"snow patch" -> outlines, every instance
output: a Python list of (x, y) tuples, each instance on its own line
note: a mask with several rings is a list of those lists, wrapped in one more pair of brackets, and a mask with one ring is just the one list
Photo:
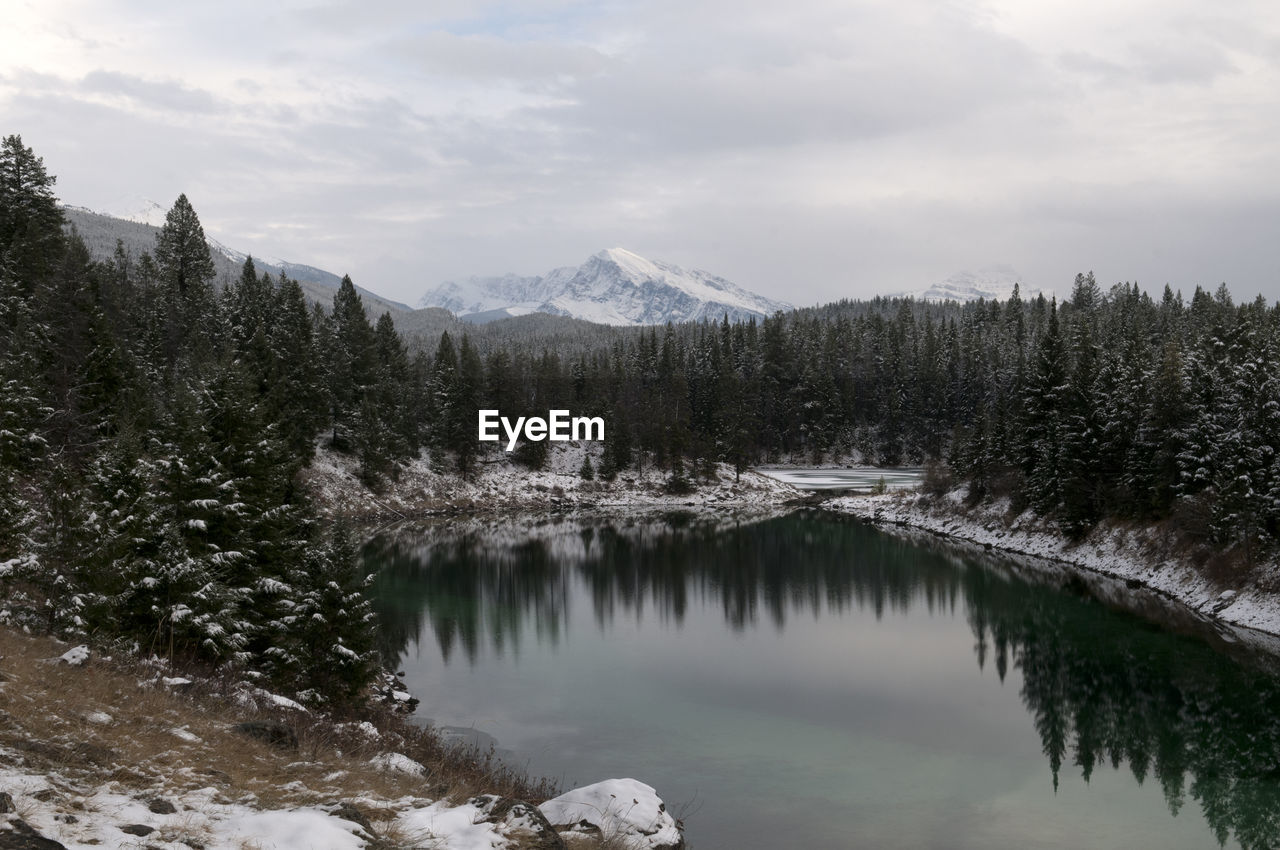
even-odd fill
[(83, 666), (90, 659), (90, 651), (87, 645), (79, 645), (69, 650), (59, 657), (58, 661), (62, 662), (74, 667)]
[(371, 759), (370, 763), (379, 769), (387, 772), (398, 773), (420, 776), (425, 776), (427, 771), (424, 765), (400, 753), (383, 753)]
[(633, 779), (610, 779), (570, 791), (542, 804), (539, 808), (553, 826), (564, 829), (587, 823), (599, 831), (606, 839), (615, 838), (631, 847), (657, 850), (681, 846), (682, 838), (680, 828), (652, 787)]

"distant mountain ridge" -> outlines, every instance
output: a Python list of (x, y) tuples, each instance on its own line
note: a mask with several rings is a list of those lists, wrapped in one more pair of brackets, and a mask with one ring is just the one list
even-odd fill
[(582, 265), (561, 267), (539, 276), (506, 275), (494, 277), (472, 277), (459, 281), (447, 281), (425, 293), (418, 306), (446, 308), (463, 319), (477, 323), (538, 312), (612, 325), (648, 325), (729, 317), (731, 322), (765, 317), (779, 310), (791, 310), (790, 304), (762, 297), (709, 272), (684, 269), (673, 264), (649, 260), (623, 248), (611, 248), (590, 256)]
[[(154, 252), (157, 236), (164, 223), (167, 212), (152, 200), (138, 199), (118, 215), (96, 212), (83, 207), (64, 205), (63, 212), (68, 224), (74, 227), (86, 244), (95, 259), (109, 259), (113, 254), (118, 239), (133, 257)], [(254, 264), (259, 273), (283, 274), (298, 281), (309, 299), (327, 306), (331, 305), (333, 294), (341, 281), (340, 275), (308, 265), (254, 256)], [(250, 255), (230, 247), (206, 234), (206, 240), (211, 250), (219, 282), (238, 277), (245, 261)], [(405, 314), (414, 310), (407, 305), (385, 298), (361, 287), (357, 287), (371, 313), (376, 314), (386, 311)]]
[(973, 272), (965, 270), (954, 273), (945, 279), (922, 289), (896, 293), (896, 297), (910, 297), (920, 300), (940, 301), (951, 300), (964, 303), (981, 299), (1006, 301), (1012, 294), (1014, 287), (1018, 285), (1021, 298), (1032, 298), (1043, 291), (1048, 295), (1049, 291), (1027, 286), (1024, 277), (1008, 265), (988, 265)]

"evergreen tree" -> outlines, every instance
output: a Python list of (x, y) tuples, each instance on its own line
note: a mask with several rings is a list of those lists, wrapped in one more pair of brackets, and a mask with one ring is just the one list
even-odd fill
[(377, 355), (373, 329), (364, 310), (363, 301), (349, 276), (344, 276), (334, 297), (332, 315), (332, 335), (329, 344), (328, 384), (331, 406), (332, 446), (341, 451), (355, 450), (354, 434), (364, 416), (366, 396), (376, 379)]
[(8, 135), (0, 143), (0, 267), (7, 268), (23, 296), (30, 296), (36, 283), (50, 276), (61, 259), (63, 247), (62, 214), (53, 191), (56, 178), (46, 172), (41, 158), (23, 144), (20, 135)]
[(194, 209), (184, 194), (180, 194), (166, 215), (166, 220), (157, 238), (155, 256), (164, 282), (173, 288), (181, 299), (194, 299), (211, 284), (216, 271), (203, 229)]
[(1040, 343), (1025, 399), (1026, 415), (1025, 453), (1022, 459), (1023, 471), (1031, 486), (1033, 503), (1042, 514), (1057, 509), (1061, 499), (1061, 465), (1062, 397), (1066, 389), (1065, 380), (1064, 352), (1055, 301), (1051, 306), (1047, 330)]

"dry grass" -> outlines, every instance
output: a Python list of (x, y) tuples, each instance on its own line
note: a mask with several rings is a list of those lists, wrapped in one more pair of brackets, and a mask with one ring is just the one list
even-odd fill
[[(435, 735), (386, 710), (371, 710), (366, 717), (380, 732), (380, 737), (303, 712), (246, 706), (233, 697), (233, 683), (224, 679), (200, 679), (183, 694), (156, 683), (160, 668), (129, 658), (108, 660), (95, 653), (87, 665), (75, 668), (56, 660), (71, 645), (0, 628), (0, 758), (48, 777), (55, 795), (74, 796), (68, 782), (83, 787), (112, 782), (141, 800), (215, 786), (215, 802), (241, 802), (268, 809), (356, 800), (378, 833), (390, 827), (393, 801), (408, 797), (461, 801), (484, 792), (539, 802), (556, 791), (548, 783), (534, 782), (500, 764), (445, 746)], [(233, 724), (252, 720), (270, 720), (286, 724), (297, 737), (297, 747), (286, 749), (234, 732)], [(370, 764), (371, 757), (387, 751), (402, 753), (427, 767), (426, 777), (381, 771)], [(384, 835), (385, 845), (396, 846), (395, 835)]]

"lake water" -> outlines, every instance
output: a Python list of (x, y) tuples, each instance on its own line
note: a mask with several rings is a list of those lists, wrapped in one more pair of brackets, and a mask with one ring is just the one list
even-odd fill
[(872, 467), (834, 468), (778, 468), (764, 467), (756, 470), (803, 490), (849, 489), (869, 491), (883, 479), (888, 490), (908, 489), (919, 484), (923, 476), (923, 469), (919, 467), (880, 468)]
[(675, 814), (683, 813), (691, 848), (1136, 848), (1277, 847), (1280, 843), (1280, 682), (1257, 665), (1229, 660), (1195, 638), (1178, 636), (1051, 584), (934, 544), (912, 542), (840, 516), (808, 511), (772, 518), (647, 517), (446, 522), (395, 528), (366, 545), (366, 564), (380, 571), (375, 589), (386, 652), (403, 670), (425, 718), (492, 736), (519, 763), (570, 786), (612, 777), (636, 777), (656, 787)]

